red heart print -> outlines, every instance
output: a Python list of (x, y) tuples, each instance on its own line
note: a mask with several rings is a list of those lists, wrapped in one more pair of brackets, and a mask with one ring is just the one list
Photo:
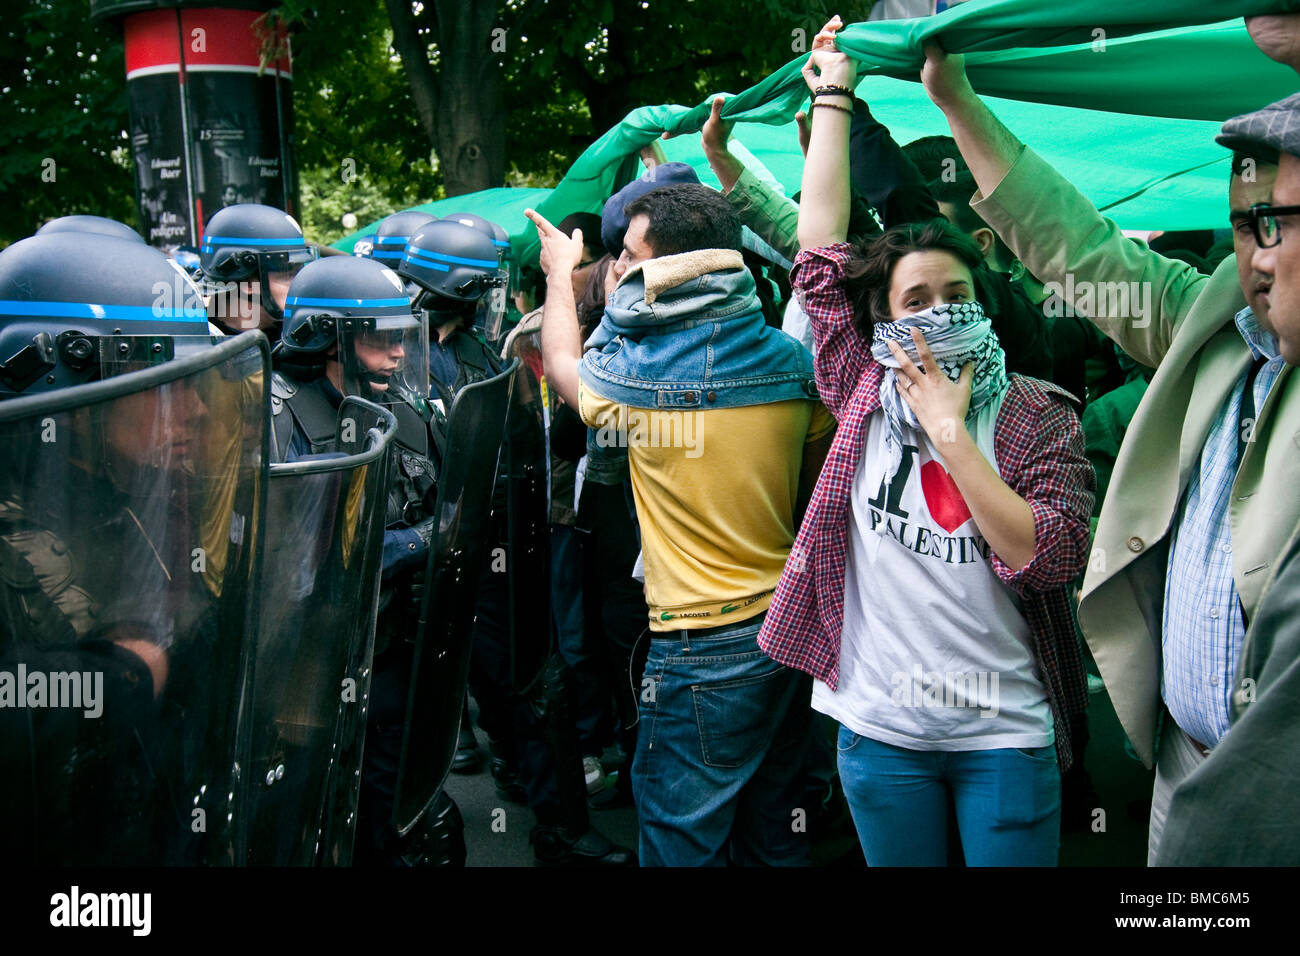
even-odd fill
[(971, 512), (950, 475), (938, 462), (933, 460), (925, 463), (920, 472), (922, 489), (930, 514), (936, 523), (950, 534), (971, 518)]

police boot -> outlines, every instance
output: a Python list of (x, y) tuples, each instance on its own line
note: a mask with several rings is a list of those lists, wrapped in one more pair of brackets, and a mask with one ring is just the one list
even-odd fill
[(463, 704), (457, 747), (450, 771), (459, 774), (477, 774), (483, 768), (483, 757), (479, 749), (471, 721), (468, 706), (468, 697)]
[(463, 867), (467, 859), (463, 819), (456, 804), (445, 791), (440, 791), (433, 804), (408, 834), (400, 839), (398, 851), (402, 865), (413, 867)]

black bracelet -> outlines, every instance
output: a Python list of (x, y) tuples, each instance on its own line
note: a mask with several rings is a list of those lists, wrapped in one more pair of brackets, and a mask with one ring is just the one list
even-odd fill
[(823, 95), (841, 95), (852, 98), (854, 94), (853, 90), (846, 87), (829, 85), (816, 88), (813, 93), (813, 99)]
[(813, 102), (812, 107), (815, 108), (828, 108), (844, 112), (853, 116), (854, 111), (850, 108), (842, 105), (827, 102), (825, 103)]

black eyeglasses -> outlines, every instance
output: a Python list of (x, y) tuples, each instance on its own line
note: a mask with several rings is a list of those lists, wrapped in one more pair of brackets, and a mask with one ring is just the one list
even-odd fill
[(1300, 215), (1300, 206), (1273, 206), (1261, 202), (1250, 207), (1248, 216), (1256, 242), (1260, 248), (1268, 248), (1278, 245), (1281, 241), (1281, 230), (1278, 221), (1280, 217), (1291, 215)]

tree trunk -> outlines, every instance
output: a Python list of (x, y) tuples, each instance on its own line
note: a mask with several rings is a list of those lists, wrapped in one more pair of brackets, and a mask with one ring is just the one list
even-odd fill
[(435, 147), (439, 157), (446, 194), (452, 196), (503, 185), (505, 166), (505, 109), (499, 61), (502, 45), (517, 41), (503, 32), (492, 35), (498, 21), (495, 3), (478, 0), (472, 4), (457, 0), (436, 0), (439, 29), (438, 47), (441, 64), (439, 80), (440, 106), (437, 117)]
[(439, 0), (424, 14), (436, 13), (439, 68), (436, 72), (429, 61), (427, 36), (420, 34), (410, 0), (385, 0), (394, 37), (393, 46), (401, 57), (421, 125), (439, 159), (446, 195), (455, 196), (504, 184), (505, 161), (504, 101), (498, 52), (491, 45), (512, 42), (512, 37), (491, 33), (497, 24), (496, 4), (479, 0), (469, 4), (459, 0)]

